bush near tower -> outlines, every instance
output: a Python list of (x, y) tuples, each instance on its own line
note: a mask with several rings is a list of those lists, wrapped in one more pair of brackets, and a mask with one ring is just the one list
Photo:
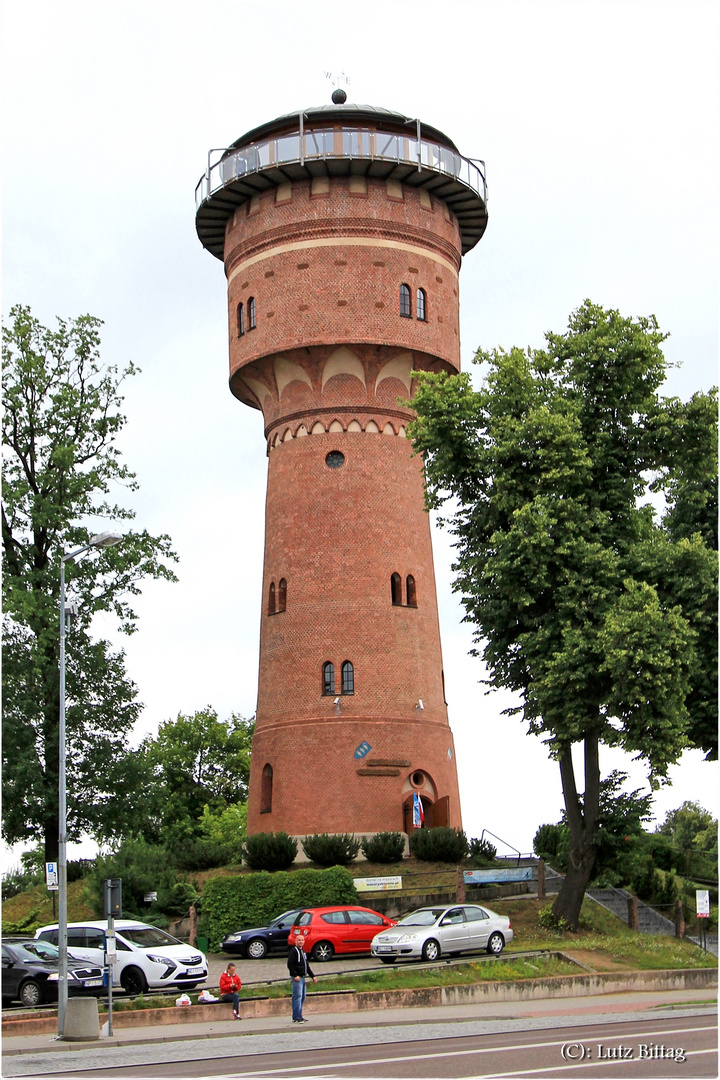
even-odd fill
[(298, 907), (314, 907), (358, 903), (358, 896), (351, 873), (343, 867), (336, 866), (325, 870), (306, 869), (293, 871), (264, 872), (212, 879), (205, 885), (202, 896), (202, 915), (199, 932), (208, 937), (211, 951), (218, 951), (225, 935), (228, 931), (264, 925), (281, 912)]
[[(520, 704), (509, 713), (522, 713), (532, 733), (542, 736), (560, 767), (570, 845), (568, 870), (553, 913), (574, 928), (597, 855), (601, 789), (599, 744), (621, 747), (646, 762), (652, 786), (658, 786), (686, 747), (700, 748), (717, 758), (717, 393), (696, 393), (687, 403), (658, 395), (667, 367), (661, 346), (665, 338), (654, 317), (633, 319), (586, 301), (571, 317), (566, 334), (546, 334), (546, 349), (478, 351), (475, 359), (485, 367), (485, 382), (475, 391), (467, 376), (423, 375), (413, 403), (419, 417), (409, 430), (416, 449), (425, 455), (429, 505), (435, 509), (456, 500), (449, 522), (457, 544), (456, 584), (488, 673), (489, 686), (516, 691)], [(584, 749), (585, 791), (579, 795), (572, 753), (574, 744)], [(661, 492), (666, 502), (658, 515), (648, 498)]]

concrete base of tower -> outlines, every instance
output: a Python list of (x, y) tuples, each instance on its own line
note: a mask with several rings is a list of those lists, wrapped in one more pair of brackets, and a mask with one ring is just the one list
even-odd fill
[(462, 828), (454, 744), (449, 726), (445, 723), (404, 718), (366, 719), (355, 717), (350, 720), (317, 720), (261, 726), (254, 736), (248, 805), (248, 834), (283, 831), (298, 838), (319, 833), (369, 835), (381, 832), (412, 832), (412, 806), (416, 793), (423, 807), (424, 827), (445, 826)]

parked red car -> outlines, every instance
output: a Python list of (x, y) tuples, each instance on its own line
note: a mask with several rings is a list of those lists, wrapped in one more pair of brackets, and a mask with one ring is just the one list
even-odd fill
[(306, 909), (299, 914), (288, 937), (289, 945), (295, 944), (295, 934), (300, 932), (305, 936), (304, 950), (313, 960), (320, 961), (330, 960), (334, 954), (369, 953), (372, 939), (383, 930), (395, 925), (396, 921), (388, 918), (371, 909), (342, 905)]

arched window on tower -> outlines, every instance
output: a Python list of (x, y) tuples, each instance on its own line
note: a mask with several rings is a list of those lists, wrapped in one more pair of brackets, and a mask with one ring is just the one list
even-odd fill
[(244, 305), (241, 301), (237, 306), (237, 331), (238, 337), (243, 336), (245, 332), (245, 312)]
[(268, 606), (268, 614), (271, 615), (275, 613), (276, 609), (276, 596), (275, 583), (272, 581), (269, 587)]
[(272, 811), (273, 768), (269, 763), (264, 766), (261, 779), (260, 806), (260, 813), (268, 813)]
[(248, 330), (256, 329), (256, 306), (254, 297), (250, 297), (247, 302), (248, 308)]
[(323, 664), (323, 695), (335, 695), (335, 673), (334, 664), (328, 661)]
[(417, 602), (416, 585), (414, 577), (411, 575), (407, 575), (406, 584), (407, 606), (415, 608), (417, 607)]
[(416, 315), (418, 320), (426, 321), (426, 294), (424, 289), (418, 287), (416, 295)]
[(279, 580), (278, 591), (278, 601), (277, 608), (278, 612), (282, 612), (286, 610), (287, 584), (285, 577)]
[(412, 318), (411, 301), (411, 290), (407, 284), (401, 284), (399, 296), (400, 300), (400, 315), (403, 317)]
[(391, 587), (392, 603), (394, 606), (398, 606), (402, 605), (402, 584), (400, 575), (396, 572), (391, 575)]
[(342, 663), (341, 670), (342, 694), (354, 694), (354, 670), (353, 665), (349, 660)]

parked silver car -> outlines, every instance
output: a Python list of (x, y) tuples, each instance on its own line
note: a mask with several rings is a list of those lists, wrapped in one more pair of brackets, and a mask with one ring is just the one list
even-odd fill
[(436, 960), (443, 956), (484, 949), (497, 956), (514, 937), (509, 918), (477, 905), (466, 904), (446, 907), (429, 907), (417, 909), (401, 918), (395, 926), (376, 935), (371, 944), (371, 954), (385, 963), (393, 963), (399, 958)]

